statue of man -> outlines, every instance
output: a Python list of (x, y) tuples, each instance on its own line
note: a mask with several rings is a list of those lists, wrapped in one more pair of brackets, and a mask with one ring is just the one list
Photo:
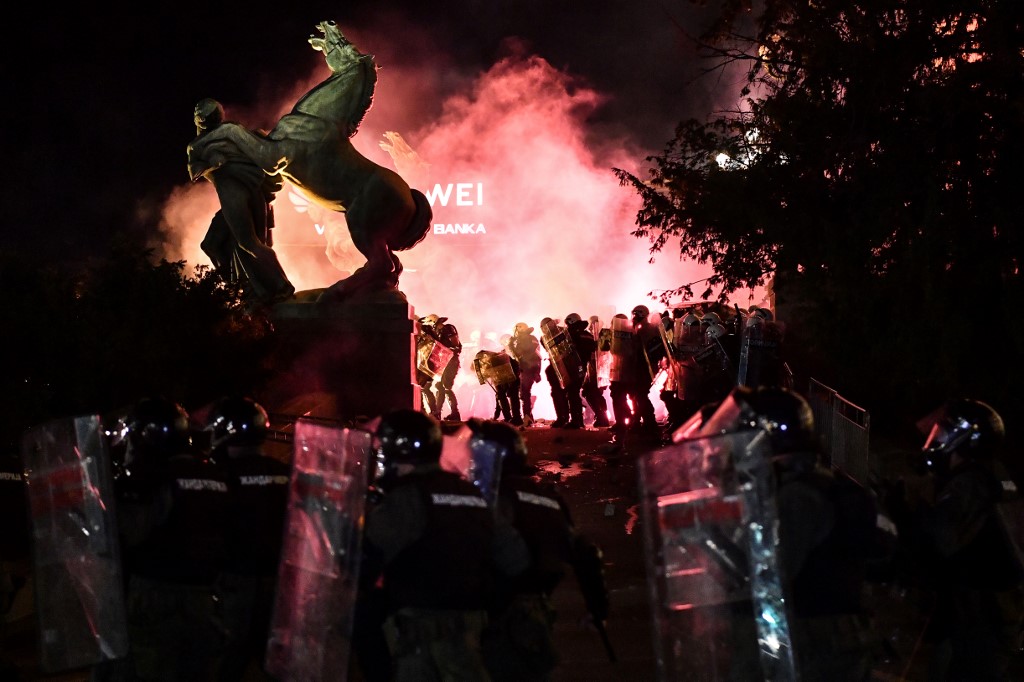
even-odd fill
[[(202, 148), (206, 157), (222, 156), (222, 163), (197, 163), (212, 161), (208, 158), (197, 158), (194, 141), (188, 148), (189, 167), (200, 166), (210, 169), (200, 174), (215, 186), (221, 207), (214, 216), (201, 246), (217, 270), (229, 281), (245, 280), (243, 287), (254, 306), (269, 305), (291, 298), (295, 290), (286, 275), (272, 247), (273, 210), (271, 204), (277, 191), (281, 190), (282, 182), (277, 176), (270, 176), (245, 155), (228, 145), (212, 145)], [(200, 101), (195, 107), (194, 114), (198, 140), (224, 123), (224, 108), (215, 100), (207, 98)]]

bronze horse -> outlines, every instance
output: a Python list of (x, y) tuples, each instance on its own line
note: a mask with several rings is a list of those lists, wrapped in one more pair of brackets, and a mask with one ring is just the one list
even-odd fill
[(348, 277), (325, 289), (319, 300), (341, 299), (358, 291), (396, 289), (403, 266), (394, 252), (411, 249), (427, 235), (433, 214), (425, 194), (411, 187), (395, 172), (379, 165), (359, 153), (350, 142), (372, 102), (377, 68), (372, 55), (364, 55), (342, 35), (334, 22), (326, 21), (316, 25), (323, 38), (312, 36), (308, 40), (314, 49), (323, 52), (333, 75), (306, 93), (266, 136), (234, 123), (226, 123), (193, 142), (189, 149), (189, 172), (193, 181), (223, 164), (226, 155), (242, 153), (269, 174), (279, 175), (293, 184), (310, 201), (328, 209), (344, 213), (354, 245), (367, 261)]

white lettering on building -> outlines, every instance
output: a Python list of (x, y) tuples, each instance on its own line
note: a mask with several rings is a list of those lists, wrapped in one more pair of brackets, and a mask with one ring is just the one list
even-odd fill
[(451, 224), (435, 223), (433, 226), (433, 234), (486, 234), (486, 229), (483, 223), (479, 224), (474, 223), (468, 224)]
[[(440, 205), (446, 207), (451, 199), (453, 188), (455, 192), (455, 206), (476, 206), (483, 205), (483, 187), (481, 182), (477, 183), (450, 183), (444, 186), (439, 183), (425, 193), (429, 203), (433, 207), (440, 203)], [(472, 195), (475, 188), (475, 200)]]

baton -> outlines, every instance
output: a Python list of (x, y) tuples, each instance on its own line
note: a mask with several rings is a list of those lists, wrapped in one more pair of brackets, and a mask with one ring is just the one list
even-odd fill
[(609, 638), (603, 621), (598, 620), (594, 620), (593, 623), (597, 631), (600, 636), (610, 663), (617, 663), (617, 658)]

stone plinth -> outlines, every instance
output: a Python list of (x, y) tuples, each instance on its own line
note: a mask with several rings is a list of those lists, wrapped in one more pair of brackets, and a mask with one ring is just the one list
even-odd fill
[(373, 417), (397, 408), (420, 408), (419, 388), (415, 381), (415, 339), (413, 309), (401, 292), (391, 290), (340, 302), (320, 303), (302, 297), (274, 306), (271, 316), (278, 342), (275, 364), (279, 373), (270, 385), (265, 400), (282, 413), (347, 421), (359, 417)]

